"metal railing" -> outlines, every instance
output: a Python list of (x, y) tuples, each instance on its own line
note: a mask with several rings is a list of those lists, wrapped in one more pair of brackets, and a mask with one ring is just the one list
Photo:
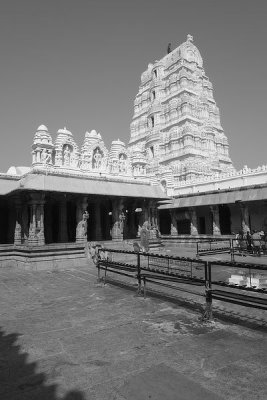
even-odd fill
[[(106, 249), (99, 249), (96, 267), (98, 268), (98, 281), (103, 280), (105, 285), (108, 272), (116, 274), (130, 278), (137, 282), (137, 293), (146, 297), (147, 293), (147, 288), (149, 283), (191, 294), (206, 298), (206, 306), (204, 311), (203, 318), (210, 319), (212, 315), (212, 305), (213, 299), (247, 307), (252, 307), (267, 310), (267, 267), (262, 265), (245, 263), (237, 263), (233, 261), (205, 261), (197, 258), (181, 257), (149, 253), (144, 252), (140, 253), (129, 251)], [(104, 270), (104, 275), (101, 279), (101, 270)]]

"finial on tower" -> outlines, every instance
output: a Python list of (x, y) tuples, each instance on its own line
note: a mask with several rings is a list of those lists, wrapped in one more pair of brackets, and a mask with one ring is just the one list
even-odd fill
[(187, 36), (187, 41), (193, 42), (193, 36), (189, 34)]

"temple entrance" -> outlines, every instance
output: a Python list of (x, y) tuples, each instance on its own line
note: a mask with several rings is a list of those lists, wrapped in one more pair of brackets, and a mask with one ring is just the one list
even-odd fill
[(226, 205), (219, 205), (219, 216), (220, 230), (222, 235), (232, 234), (231, 233), (231, 213), (229, 207)]
[(159, 210), (159, 226), (161, 234), (170, 235), (171, 231), (171, 218), (170, 211), (168, 210)]

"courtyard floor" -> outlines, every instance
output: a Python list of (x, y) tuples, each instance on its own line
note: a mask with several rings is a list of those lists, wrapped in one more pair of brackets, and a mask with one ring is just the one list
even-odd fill
[(266, 370), (267, 366), (267, 336), (265, 331), (217, 320), (209, 324), (200, 323), (198, 312), (161, 299), (136, 297), (135, 292), (109, 284), (105, 286), (97, 283), (94, 264), (87, 267), (34, 271), (11, 268), (0, 269), (0, 400), (46, 399), (51, 400), (214, 400), (265, 400), (267, 396)]

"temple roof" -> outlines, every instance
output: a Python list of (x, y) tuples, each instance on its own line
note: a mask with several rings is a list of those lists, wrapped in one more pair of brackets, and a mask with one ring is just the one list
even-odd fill
[[(154, 186), (149, 184), (133, 182), (134, 183), (126, 182), (121, 182), (103, 179), (86, 179), (82, 177), (76, 177), (57, 175), (28, 174), (19, 181), (16, 181), (16, 185), (13, 184), (11, 190), (28, 190), (51, 191), (56, 192), (88, 194), (127, 197), (146, 198), (163, 199), (167, 197), (160, 188), (159, 186)], [(0, 188), (2, 185), (2, 180), (1, 182)]]

